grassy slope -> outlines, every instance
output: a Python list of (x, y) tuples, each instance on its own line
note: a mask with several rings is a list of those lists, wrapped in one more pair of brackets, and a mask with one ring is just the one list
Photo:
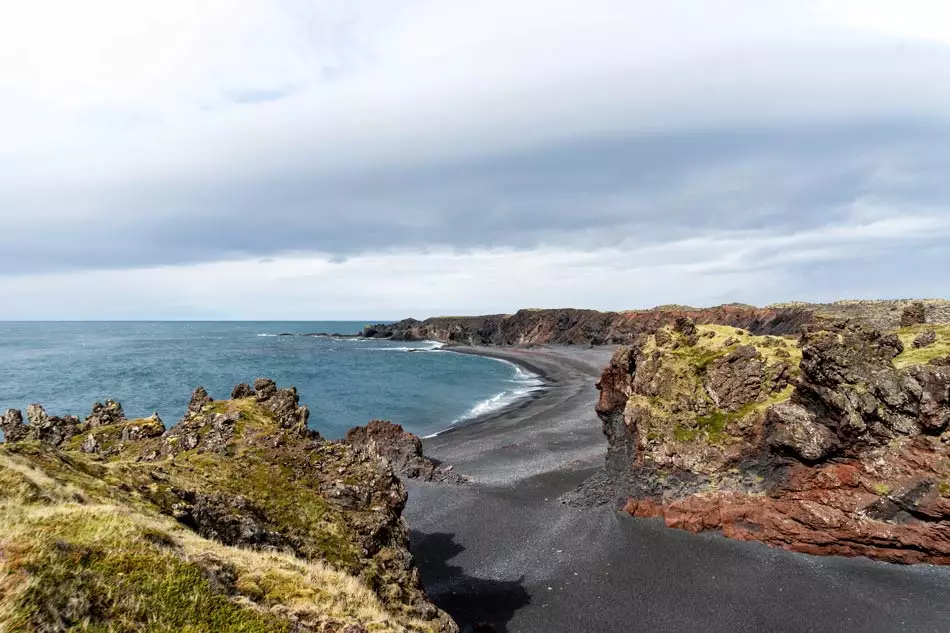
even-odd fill
[[(24, 442), (0, 447), (0, 633), (39, 631), (169, 631), (245, 633), (292, 631), (298, 622), (316, 630), (334, 631), (355, 622), (373, 631), (430, 631), (439, 628), (436, 622), (419, 620), (380, 600), (380, 587), (371, 590), (366, 581), (386, 574), (373, 560), (359, 559), (358, 544), (349, 538), (353, 517), (345, 515), (317, 493), (318, 471), (293, 472), (298, 459), (319, 462), (335, 471), (351, 465), (345, 448), (326, 444), (321, 454), (294, 455), (290, 446), (283, 462), (265, 445), (274, 428), (272, 419), (248, 400), (209, 406), (242, 409), (240, 442), (233, 442), (226, 457), (192, 451), (152, 463), (135, 461), (161, 440), (127, 443), (120, 458), (97, 460), (72, 450), (60, 451), (38, 442)], [(265, 519), (280, 527), (299, 548), (293, 553), (255, 551), (227, 546), (200, 536), (167, 516), (178, 488), (240, 494), (256, 505)], [(120, 437), (116, 429), (96, 429), (102, 437)], [(355, 465), (346, 476), (362, 477)]]
[[(904, 351), (893, 360), (895, 367), (900, 368), (916, 364), (924, 364), (936, 358), (950, 356), (950, 325), (933, 325), (927, 324), (902, 328), (896, 332), (904, 346)], [(915, 348), (911, 345), (915, 337), (926, 330), (935, 330), (937, 338), (936, 342), (930, 346), (919, 348)]]

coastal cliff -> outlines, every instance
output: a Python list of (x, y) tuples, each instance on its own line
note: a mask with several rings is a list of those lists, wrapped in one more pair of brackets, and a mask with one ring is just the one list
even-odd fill
[(662, 306), (652, 309), (617, 312), (571, 309), (525, 309), (510, 315), (458, 316), (433, 317), (422, 321), (407, 319), (395, 323), (366, 326), (362, 334), (367, 337), (409, 341), (428, 340), (471, 346), (554, 344), (579, 345), (631, 344), (640, 334), (650, 333), (675, 323), (678, 318), (687, 317), (696, 324), (712, 324), (733, 326), (761, 335), (793, 334), (817, 317), (828, 316), (854, 318), (878, 328), (891, 329), (899, 327), (908, 311), (922, 322), (950, 323), (950, 300), (918, 300), (842, 301), (824, 304), (797, 302), (771, 305), (763, 308), (741, 304), (730, 304), (707, 308), (695, 308), (684, 306)]
[(755, 335), (746, 330), (714, 325), (697, 325), (683, 318), (618, 349), (598, 384), (600, 395), (597, 407), (608, 440), (607, 479), (633, 516), (663, 518), (668, 526), (692, 531), (719, 530), (729, 538), (760, 541), (805, 553), (867, 556), (893, 562), (950, 564), (950, 326), (924, 325), (919, 306), (911, 305), (904, 319), (907, 326), (887, 334), (862, 321), (817, 317), (803, 327), (798, 338)]
[(779, 334), (792, 332), (812, 318), (811, 312), (797, 307), (774, 309), (733, 304), (704, 309), (671, 306), (639, 311), (619, 312), (603, 312), (592, 310), (566, 309), (521, 310), (512, 315), (493, 315), (466, 317), (435, 317), (420, 321), (408, 319), (396, 323), (368, 326), (362, 334), (367, 337), (400, 340), (433, 340), (442, 342), (477, 346), (488, 345), (523, 345), (538, 344), (597, 345), (630, 343), (641, 333), (654, 331), (685, 316), (697, 323), (712, 323), (737, 326), (758, 333)]
[(127, 421), (118, 402), (97, 403), (87, 418), (49, 416), (38, 404), (28, 408), (26, 424), (20, 411), (10, 410), (0, 418), (6, 442), (0, 446), (0, 631), (123, 630), (266, 633), (275, 632), (458, 632), (455, 623), (427, 600), (408, 549), (408, 529), (401, 516), (407, 496), (391, 465), (374, 451), (354, 443), (328, 442), (307, 427), (308, 408), (299, 405), (296, 391), (261, 379), (235, 387), (231, 400), (215, 401), (201, 388), (195, 391), (184, 419), (168, 430), (158, 417)]

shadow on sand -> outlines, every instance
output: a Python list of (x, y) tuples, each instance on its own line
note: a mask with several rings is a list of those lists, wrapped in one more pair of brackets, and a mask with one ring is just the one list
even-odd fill
[(412, 553), (415, 558), (427, 594), (436, 605), (454, 618), (463, 633), (508, 633), (507, 624), (518, 610), (530, 603), (530, 596), (523, 586), (523, 577), (517, 580), (505, 581), (478, 578), (466, 575), (461, 567), (448, 565), (449, 561), (466, 549), (456, 542), (454, 534), (440, 533), (426, 534), (412, 530), (410, 540)]

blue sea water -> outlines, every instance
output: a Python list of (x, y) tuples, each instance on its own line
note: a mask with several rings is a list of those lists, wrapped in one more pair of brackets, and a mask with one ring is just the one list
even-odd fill
[(311, 409), (310, 426), (330, 438), (341, 437), (349, 427), (377, 418), (391, 420), (420, 435), (430, 434), (504, 405), (540, 387), (539, 378), (507, 362), (440, 350), (437, 343), (307, 337), (298, 334), (319, 332), (358, 333), (366, 322), (0, 322), (0, 412), (39, 401), (51, 415), (74, 414), (85, 418), (94, 402), (112, 398), (122, 403), (128, 418), (148, 416), (156, 410), (168, 426), (182, 417), (194, 387), (203, 385), (215, 399), (228, 398), (233, 385), (266, 375), (282, 386), (296, 385), (301, 401)]

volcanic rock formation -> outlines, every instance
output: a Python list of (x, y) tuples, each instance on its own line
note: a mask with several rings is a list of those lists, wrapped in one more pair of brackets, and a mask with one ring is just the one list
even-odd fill
[(812, 322), (816, 317), (827, 316), (857, 319), (878, 328), (889, 329), (926, 323), (950, 323), (950, 300), (921, 300), (843, 301), (825, 304), (814, 304), (799, 302), (772, 305), (762, 308), (741, 304), (730, 304), (709, 308), (694, 308), (676, 305), (620, 312), (601, 312), (592, 310), (560, 309), (521, 310), (511, 315), (502, 314), (466, 317), (434, 317), (422, 321), (407, 319), (396, 323), (367, 326), (362, 334), (367, 337), (400, 340), (432, 340), (459, 345), (511, 345), (562, 344), (573, 345), (632, 344), (640, 334), (651, 334), (684, 318), (698, 325), (708, 324), (733, 326), (761, 335), (782, 335), (796, 333), (800, 326)]
[(868, 556), (894, 562), (950, 564), (950, 326), (935, 327), (935, 342), (923, 348), (910, 345), (927, 326), (913, 325), (888, 335), (857, 321), (819, 318), (804, 327), (798, 340), (749, 334), (717, 326), (699, 326), (695, 339), (667, 327), (618, 350), (600, 380), (598, 409), (609, 444), (607, 478), (620, 492), (627, 511), (640, 517), (663, 517), (667, 525), (693, 531), (720, 530), (730, 538), (761, 541), (806, 553)]
[(454, 472), (451, 466), (443, 467), (433, 460), (423, 455), (422, 443), (419, 437), (403, 430), (402, 426), (388, 421), (373, 420), (368, 425), (353, 427), (347, 433), (343, 443), (359, 449), (368, 451), (388, 460), (396, 472), (410, 479), (418, 479), (422, 481), (459, 484), (468, 482), (467, 478)]
[(811, 320), (812, 314), (806, 310), (795, 308), (772, 310), (736, 304), (706, 309), (699, 309), (671, 306), (640, 311), (610, 312), (571, 309), (521, 310), (512, 315), (493, 315), (469, 317), (436, 317), (421, 321), (409, 319), (392, 324), (369, 325), (364, 331), (364, 336), (397, 340), (429, 340), (468, 345), (584, 344), (593, 345), (630, 343), (641, 333), (655, 331), (684, 317), (697, 324), (713, 323), (740, 327), (759, 333), (781, 334), (795, 331), (801, 324)]
[(285, 633), (396, 631), (458, 632), (454, 623), (427, 600), (408, 549), (408, 529), (401, 516), (407, 494), (389, 464), (364, 447), (326, 441), (306, 426), (307, 413), (293, 388), (282, 389), (264, 378), (234, 391), (239, 398), (216, 402), (202, 389), (196, 390), (184, 419), (167, 431), (158, 417), (126, 421), (117, 402), (97, 406), (87, 421), (50, 417), (38, 406), (30, 407), (27, 426), (18, 411), (8, 411), (0, 421), (7, 442), (0, 446), (0, 610), (10, 631), (107, 630)]

